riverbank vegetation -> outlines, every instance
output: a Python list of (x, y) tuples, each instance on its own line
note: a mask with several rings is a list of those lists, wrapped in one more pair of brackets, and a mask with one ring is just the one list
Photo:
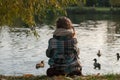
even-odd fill
[[(36, 24), (41, 24), (45, 22), (45, 21), (49, 19), (49, 14), (51, 14), (51, 16), (58, 16), (67, 15), (67, 13), (70, 13), (75, 11), (76, 12), (85, 12), (91, 14), (95, 12), (97, 10), (99, 14), (99, 10), (101, 12), (105, 11), (104, 12), (108, 11), (109, 8), (119, 7), (120, 5), (120, 0), (9, 0), (11, 1), (5, 0), (0, 0), (0, 26), (4, 26), (6, 25), (10, 27), (15, 27), (20, 25), (20, 27), (30, 27), (30, 28), (34, 26), (36, 26)], [(75, 6), (79, 6), (79, 7), (70, 12), (66, 12), (66, 8), (73, 7)], [(108, 8), (96, 8), (98, 7), (110, 7)]]
[(1, 28), (2, 27), (7, 26), (11, 28), (17, 28), (15, 27), (26, 28), (30, 28), (32, 33), (37, 37), (40, 35), (36, 32), (35, 28), (37, 25), (45, 23), (48, 18), (49, 20), (49, 14), (51, 14), (53, 16), (57, 16), (61, 14), (66, 14), (65, 9), (68, 5), (73, 5), (78, 4), (79, 0), (0, 0), (0, 30)]
[(116, 8), (106, 7), (80, 7), (82, 8), (78, 7), (69, 7), (66, 9), (68, 14), (81, 14), (79, 15), (84, 14), (109, 14), (107, 15), (112, 14), (110, 15), (115, 14), (120, 14), (120, 8)]
[(94, 75), (82, 76), (78, 76), (70, 77), (60, 76), (48, 77), (44, 75), (42, 76), (32, 76), (34, 75), (28, 76), (2, 76), (1, 74), (0, 79), (1, 80), (119, 80), (120, 79), (120, 75), (118, 74), (110, 74), (106, 75)]
[(39, 23), (43, 23), (41, 22), (46, 18), (49, 13), (51, 13), (57, 15), (61, 14), (65, 14), (65, 12), (64, 8), (68, 6), (69, 5), (78, 4), (78, 1), (80, 0), (49, 0), (51, 1), (47, 0), (9, 0), (11, 1), (7, 0), (0, 0), (0, 26), (8, 25), (8, 26), (12, 27), (22, 23), (23, 24), (28, 26), (29, 27), (35, 26), (36, 25), (36, 21), (39, 21)]

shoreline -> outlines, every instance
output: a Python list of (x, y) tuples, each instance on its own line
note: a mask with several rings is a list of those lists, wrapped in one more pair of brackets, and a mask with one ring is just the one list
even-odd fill
[(25, 74), (27, 75), (19, 76), (8, 76), (0, 75), (0, 80), (119, 80), (120, 78), (120, 74), (112, 74), (102, 75), (98, 74), (94, 75), (80, 76), (71, 76), (73, 77), (59, 76), (49, 77), (45, 75), (43, 75), (35, 76), (31, 74)]
[(70, 7), (66, 9), (67, 13), (70, 14), (105, 14), (112, 15), (116, 14), (119, 15), (120, 13), (120, 9), (118, 8), (102, 7), (81, 7), (83, 8), (79, 7)]

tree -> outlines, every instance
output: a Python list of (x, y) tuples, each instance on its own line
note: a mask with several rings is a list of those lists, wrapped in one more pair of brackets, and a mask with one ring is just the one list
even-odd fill
[(97, 0), (86, 0), (86, 6), (96, 6)]
[(97, 0), (97, 6), (104, 7), (109, 7), (110, 5), (109, 0)]
[(110, 4), (113, 6), (120, 6), (120, 0), (110, 0)]
[(86, 0), (79, 0), (80, 4), (80, 6), (84, 7), (82, 6), (86, 5)]
[(65, 7), (66, 7), (71, 4), (75, 4), (79, 3), (79, 0), (0, 0), (0, 26), (8, 25), (8, 26), (12, 27), (16, 24), (14, 23), (20, 22), (25, 24), (29, 26), (30, 27), (35, 25), (36, 24), (35, 19), (36, 15), (40, 21), (42, 21), (44, 17), (45, 19), (46, 17), (46, 16), (50, 11), (56, 14), (57, 13), (65, 13)]

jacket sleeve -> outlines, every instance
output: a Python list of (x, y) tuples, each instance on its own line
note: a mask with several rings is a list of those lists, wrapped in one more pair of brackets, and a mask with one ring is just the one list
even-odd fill
[(49, 59), (50, 57), (50, 49), (47, 49), (46, 51), (46, 55)]
[(74, 49), (77, 56), (80, 54), (80, 50), (77, 45), (78, 43), (77, 39), (75, 37), (74, 40)]
[(51, 42), (52, 39), (50, 39), (48, 43), (48, 47), (46, 51), (46, 55), (49, 59), (50, 58), (53, 56), (53, 51), (52, 47)]

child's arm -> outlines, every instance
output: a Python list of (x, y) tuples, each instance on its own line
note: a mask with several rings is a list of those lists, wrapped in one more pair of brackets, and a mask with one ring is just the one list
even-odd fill
[(52, 39), (50, 39), (48, 45), (48, 49), (46, 51), (46, 55), (49, 59), (50, 58), (52, 57), (54, 53), (53, 52), (54, 49), (52, 49), (52, 43), (51, 45)]

